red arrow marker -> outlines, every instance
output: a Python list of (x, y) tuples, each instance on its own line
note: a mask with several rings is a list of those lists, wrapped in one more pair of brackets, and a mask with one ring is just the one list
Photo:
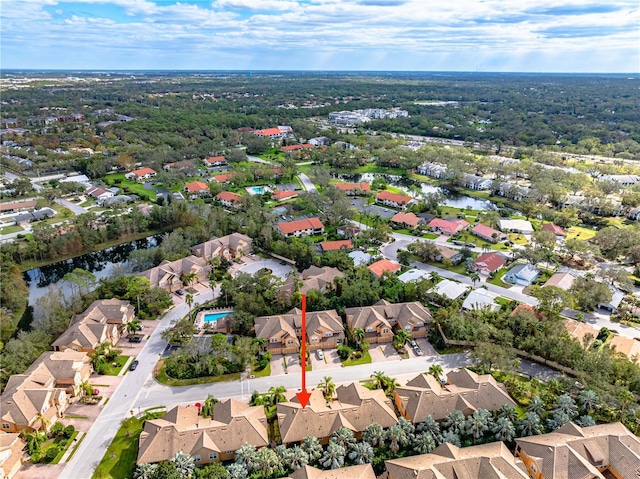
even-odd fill
[(306, 390), (306, 294), (301, 296), (302, 321), (301, 327), (302, 333), (301, 341), (302, 345), (301, 347), (302, 367), (302, 377), (301, 392), (296, 394), (298, 398), (300, 403), (304, 409), (308, 403), (311, 394)]

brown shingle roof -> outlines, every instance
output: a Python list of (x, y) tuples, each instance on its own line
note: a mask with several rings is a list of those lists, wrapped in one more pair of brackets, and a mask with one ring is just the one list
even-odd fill
[(291, 474), (291, 479), (376, 479), (376, 477), (371, 464), (366, 464), (362, 465), (358, 465), (343, 467), (331, 470), (321, 470), (311, 466), (305, 466)]

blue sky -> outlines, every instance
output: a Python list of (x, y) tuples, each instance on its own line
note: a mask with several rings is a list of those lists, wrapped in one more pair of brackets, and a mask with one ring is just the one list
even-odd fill
[(0, 67), (5, 68), (56, 69), (112, 69), (285, 70), (355, 70), (581, 72), (640, 72), (640, 2), (632, 0), (181, 0), (0, 0)]

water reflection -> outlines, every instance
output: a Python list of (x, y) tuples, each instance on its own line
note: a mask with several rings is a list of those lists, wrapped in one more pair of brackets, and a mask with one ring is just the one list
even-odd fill
[[(49, 285), (60, 282), (65, 275), (76, 268), (80, 268), (94, 274), (98, 280), (109, 276), (120, 267), (125, 266), (129, 256), (135, 249), (145, 249), (156, 246), (162, 241), (162, 235), (155, 235), (149, 237), (108, 248), (38, 268), (31, 269), (24, 273), (24, 278), (29, 288), (29, 304), (33, 305), (37, 299), (46, 293)], [(61, 284), (62, 294), (67, 293), (66, 286)]]
[(366, 182), (370, 183), (377, 178), (384, 178), (387, 184), (400, 189), (410, 194), (410, 187), (414, 185), (419, 187), (424, 194), (440, 192), (446, 197), (444, 205), (452, 207), (464, 209), (466, 208), (478, 210), (497, 210), (496, 205), (492, 201), (475, 198), (467, 195), (459, 194), (442, 187), (436, 186), (407, 178), (399, 175), (395, 175), (372, 173), (365, 173), (361, 174), (334, 174), (334, 177), (344, 181), (353, 182)]

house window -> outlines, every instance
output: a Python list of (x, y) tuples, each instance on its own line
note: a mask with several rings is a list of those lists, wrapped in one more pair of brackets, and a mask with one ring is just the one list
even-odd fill
[(318, 338), (314, 336), (314, 337), (311, 338), (311, 342), (318, 342)]
[(271, 338), (270, 341), (272, 343), (277, 343), (279, 342), (278, 338), (274, 337), (275, 338)]
[(2, 423), (2, 428), (5, 429), (9, 429), (10, 427), (11, 426), (7, 423)]
[(373, 332), (373, 328), (372, 327), (368, 327), (367, 329), (366, 327), (366, 332)]
[(390, 332), (388, 328), (385, 328), (382, 330), (383, 334), (388, 334)]
[(410, 331), (411, 330), (411, 326), (406, 326), (404, 329), (407, 331)]
[(214, 460), (217, 459), (218, 455), (218, 454), (214, 452), (215, 453), (209, 453), (209, 458), (210, 460)]
[(73, 346), (72, 349), (72, 350), (77, 351), (78, 351), (78, 347), (77, 346)]
[(420, 321), (415, 324), (419, 327), (420, 327), (424, 325), (425, 324), (421, 321)]
[(294, 344), (294, 340), (292, 339), (288, 339), (287, 342), (287, 344), (292, 345), (290, 344)]
[(194, 455), (193, 458), (195, 462), (200, 462), (201, 460), (201, 456), (199, 455)]
[(42, 409), (42, 414), (46, 413), (48, 409), (48, 405), (44, 405)]
[(234, 451), (230, 450), (226, 451), (226, 453), (230, 455), (234, 453)]
[(325, 335), (325, 337), (329, 337), (333, 336), (333, 333), (331, 332), (326, 332)]

